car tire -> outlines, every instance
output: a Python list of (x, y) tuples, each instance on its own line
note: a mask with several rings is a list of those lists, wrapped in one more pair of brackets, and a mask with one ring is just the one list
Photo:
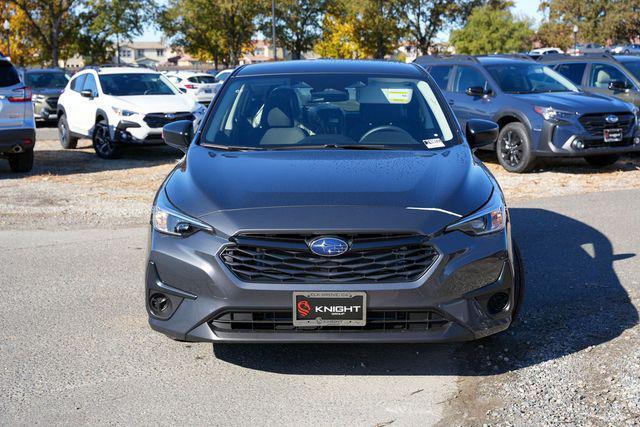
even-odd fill
[(100, 158), (107, 159), (114, 159), (122, 157), (123, 146), (112, 140), (108, 126), (108, 122), (104, 119), (100, 119), (95, 125), (92, 138), (93, 146), (96, 153)]
[(496, 153), (498, 161), (505, 170), (515, 173), (525, 173), (530, 171), (536, 166), (537, 160), (531, 149), (531, 143), (529, 135), (524, 125), (518, 122), (512, 122), (503, 127), (500, 132), (496, 144)]
[(62, 147), (66, 149), (75, 149), (77, 146), (78, 138), (70, 136), (71, 135), (65, 115), (62, 115), (58, 121), (58, 128), (59, 140)]
[(512, 322), (516, 321), (524, 301), (525, 289), (525, 273), (521, 253), (519, 247), (514, 240), (512, 244), (514, 255), (514, 308), (512, 314)]
[(586, 162), (595, 167), (604, 167), (612, 165), (616, 163), (620, 156), (615, 154), (613, 155), (602, 155), (585, 157)]
[(34, 158), (34, 151), (30, 149), (20, 153), (15, 153), (7, 154), (10, 166), (12, 172), (20, 173), (24, 173), (29, 172), (32, 170)]

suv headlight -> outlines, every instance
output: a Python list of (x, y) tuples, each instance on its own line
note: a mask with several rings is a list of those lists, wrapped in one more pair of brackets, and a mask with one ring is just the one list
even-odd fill
[(137, 114), (139, 114), (137, 112), (120, 108), (112, 106), (113, 111), (118, 115), (120, 116), (127, 117)]
[(161, 233), (171, 235), (185, 237), (201, 230), (213, 233), (214, 229), (212, 227), (197, 219), (178, 211), (169, 201), (163, 188), (157, 199), (152, 211), (152, 225), (155, 230)]
[(550, 121), (554, 122), (569, 121), (578, 115), (576, 112), (564, 111), (556, 109), (552, 107), (545, 107), (535, 106), (534, 108), (535, 112), (543, 116), (544, 119)]
[(505, 229), (507, 218), (507, 211), (500, 193), (494, 190), (490, 199), (481, 209), (470, 215), (451, 225), (446, 228), (446, 232), (457, 230), (470, 235), (484, 235), (501, 231)]

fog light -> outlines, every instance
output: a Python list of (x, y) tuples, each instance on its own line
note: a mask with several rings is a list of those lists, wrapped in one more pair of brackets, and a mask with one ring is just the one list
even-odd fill
[(634, 141), (633, 139), (634, 145), (640, 145), (640, 137), (634, 137)]
[(160, 293), (156, 293), (150, 296), (149, 302), (149, 306), (154, 315), (162, 316), (171, 311), (171, 301), (168, 297)]
[(576, 139), (572, 144), (573, 148), (576, 149), (580, 150), (584, 149), (585, 146), (583, 141), (578, 139)]
[(504, 292), (498, 292), (490, 297), (487, 303), (487, 308), (490, 314), (494, 315), (504, 310), (508, 306), (509, 302), (509, 295)]

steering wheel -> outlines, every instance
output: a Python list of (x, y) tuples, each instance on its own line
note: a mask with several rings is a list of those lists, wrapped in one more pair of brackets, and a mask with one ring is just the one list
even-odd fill
[(408, 136), (413, 139), (413, 137), (405, 130), (399, 127), (390, 125), (384, 125), (378, 126), (373, 128), (368, 131), (360, 138), (359, 143), (361, 143), (373, 134), (378, 132), (385, 131), (392, 131), (401, 133)]

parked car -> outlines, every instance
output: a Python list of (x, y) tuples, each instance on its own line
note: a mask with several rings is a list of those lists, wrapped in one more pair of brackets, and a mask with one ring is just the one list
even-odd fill
[(7, 159), (13, 172), (28, 172), (33, 168), (35, 139), (35, 123), (31, 98), (31, 91), (21, 80), (19, 74), (10, 61), (0, 57), (0, 157)]
[(166, 74), (167, 78), (179, 88), (183, 92), (194, 96), (198, 101), (204, 105), (208, 105), (213, 98), (216, 88), (216, 78), (208, 73), (204, 73), (184, 71), (180, 71), (176, 72), (170, 72)]
[(615, 48), (611, 49), (611, 52), (615, 54), (623, 54), (627, 55), (632, 54), (640, 54), (640, 44), (628, 44), (626, 45), (616, 46)]
[(57, 103), (60, 95), (67, 84), (70, 78), (64, 70), (55, 68), (53, 69), (24, 69), (20, 70), (21, 77), (27, 86), (31, 88), (33, 105), (35, 118), (47, 121), (57, 120)]
[(192, 137), (191, 122), (174, 122), (164, 127), (167, 144), (186, 150), (186, 158), (163, 183), (154, 202), (146, 278), (146, 298), (150, 327), (179, 340), (225, 342), (437, 342), (475, 339), (505, 330), (516, 316), (523, 297), (524, 281), (521, 258), (510, 234), (509, 216), (500, 188), (488, 170), (473, 157), (472, 148), (495, 141), (497, 125), (489, 121), (471, 120), (461, 129), (439, 90), (423, 69), (412, 64), (377, 61), (337, 61), (317, 60), (245, 65), (231, 74), (201, 129)]
[(142, 68), (110, 67), (84, 70), (74, 75), (58, 100), (58, 128), (61, 145), (65, 148), (74, 149), (79, 138), (86, 137), (91, 138), (97, 155), (109, 159), (119, 157), (127, 144), (149, 145), (162, 143), (162, 126), (170, 122), (185, 119), (190, 120), (196, 127), (206, 111), (205, 107), (198, 103), (192, 96), (181, 93), (166, 77), (157, 72)]
[(573, 48), (568, 49), (566, 53), (573, 55), (578, 55), (592, 53), (605, 53), (609, 50), (599, 44), (595, 43), (588, 43), (584, 44), (578, 44)]
[(234, 70), (232, 69), (225, 69), (215, 74), (216, 84), (214, 90), (214, 94), (216, 94), (221, 88), (227, 78), (231, 75)]
[(546, 157), (584, 157), (586, 161), (595, 166), (613, 165), (621, 153), (640, 150), (640, 135), (636, 121), (637, 109), (625, 102), (610, 97), (582, 92), (570, 81), (550, 68), (534, 61), (495, 56), (484, 57), (456, 56), (448, 58), (430, 57), (419, 57), (416, 62), (425, 66), (444, 92), (458, 119), (463, 126), (468, 120), (478, 118), (493, 120), (500, 125), (500, 135), (494, 148), (499, 162), (507, 171), (520, 173), (530, 171)]
[(534, 56), (538, 56), (556, 54), (563, 54), (564, 52), (562, 49), (553, 47), (549, 47), (545, 48), (541, 48), (533, 49), (529, 52), (529, 55)]
[(618, 56), (614, 57), (607, 54), (597, 54), (595, 55), (571, 56), (560, 56), (545, 58), (539, 60), (567, 78), (587, 92), (602, 94), (616, 97), (640, 107), (640, 57), (634, 56)]

